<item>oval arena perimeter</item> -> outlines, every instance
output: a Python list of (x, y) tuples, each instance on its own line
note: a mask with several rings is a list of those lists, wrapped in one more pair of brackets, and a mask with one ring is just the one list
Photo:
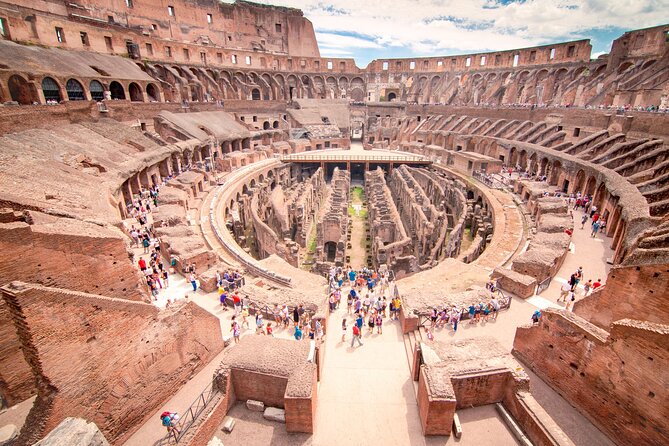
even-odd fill
[(589, 39), (513, 50), (427, 58), (377, 59), (358, 69), (353, 59), (321, 57), (312, 23), (298, 9), (245, 2), (127, 0), (0, 2), (0, 362), (0, 445), (451, 445), (667, 445), (669, 434), (669, 24), (626, 32), (614, 40), (608, 54), (592, 59)]

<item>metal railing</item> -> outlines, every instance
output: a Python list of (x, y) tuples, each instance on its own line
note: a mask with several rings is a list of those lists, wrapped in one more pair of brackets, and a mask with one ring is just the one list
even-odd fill
[(160, 446), (170, 444), (178, 444), (184, 437), (184, 436), (193, 425), (202, 413), (214, 399), (219, 392), (212, 380), (205, 389), (189, 407), (186, 411), (181, 414), (179, 420), (173, 425), (168, 433), (157, 443), (153, 446)]
[(548, 288), (553, 278), (549, 276), (549, 277), (540, 282), (537, 286), (536, 293), (537, 295), (540, 294)]
[[(509, 309), (511, 304), (511, 297), (504, 294), (501, 289), (497, 288), (491, 293), (497, 296), (500, 307), (499, 311)], [(424, 327), (432, 325), (431, 315), (424, 313), (418, 313), (419, 319), (419, 324)], [(468, 308), (461, 308), (460, 316), (460, 320), (465, 320), (469, 319), (469, 315)], [(449, 317), (447, 321), (450, 321), (450, 315)]]
[(315, 153), (313, 154), (299, 154), (282, 156), (280, 159), (287, 162), (296, 161), (308, 161), (312, 162), (323, 161), (358, 162), (409, 162), (432, 163), (431, 159), (421, 156), (414, 156), (392, 155), (388, 156), (374, 155), (347, 155), (349, 154), (333, 155)]

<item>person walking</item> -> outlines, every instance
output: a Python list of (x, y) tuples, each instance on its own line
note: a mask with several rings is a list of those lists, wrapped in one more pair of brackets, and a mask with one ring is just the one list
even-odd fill
[(342, 323), (342, 336), (341, 341), (345, 343), (345, 339), (347, 331), (347, 319), (345, 318), (343, 318)]
[(354, 325), (353, 328), (353, 335), (351, 343), (351, 347), (354, 347), (354, 343), (357, 341), (359, 345), (360, 346), (364, 345), (363, 344), (361, 340), (361, 331), (358, 325)]
[(197, 290), (197, 283), (195, 274), (192, 274), (191, 272), (189, 279), (191, 284), (193, 288), (193, 292), (196, 292)]

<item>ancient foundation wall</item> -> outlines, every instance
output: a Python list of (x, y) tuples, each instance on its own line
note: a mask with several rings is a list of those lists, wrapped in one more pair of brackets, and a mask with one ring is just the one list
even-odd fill
[(658, 323), (667, 323), (669, 319), (669, 309), (667, 305), (667, 290), (669, 290), (669, 265), (665, 263), (652, 265), (632, 266), (614, 266), (606, 279), (606, 285), (585, 298), (575, 303), (573, 312), (599, 327), (606, 328), (614, 321), (624, 318), (630, 318)]
[(457, 409), (461, 409), (476, 406), (484, 405), (499, 402), (503, 400), (508, 387), (515, 388), (512, 375), (507, 368), (497, 370), (480, 371), (470, 374), (459, 374), (451, 376), (451, 383), (456, 396), (457, 404)]
[(251, 399), (263, 402), (267, 406), (284, 408), (284, 397), (288, 381), (286, 377), (272, 375), (261, 373), (257, 373), (247, 370), (237, 369), (233, 367), (231, 370), (231, 376), (235, 394), (237, 399), (243, 401)]
[(21, 349), (21, 343), (12, 319), (10, 311), (6, 303), (0, 299), (0, 395), (7, 405), (11, 406), (24, 400), (36, 394), (37, 390), (33, 373)]
[(24, 353), (37, 382), (38, 398), (21, 433), (20, 442), (31, 444), (68, 416), (84, 418), (95, 422), (111, 442), (119, 445), (165, 400), (223, 349), (219, 320), (193, 303), (182, 304), (160, 312), (153, 305), (14, 282), (2, 289), (3, 298), (10, 309)]
[(144, 296), (144, 287), (140, 285), (140, 278), (137, 271), (128, 259), (127, 238), (114, 228), (107, 228), (89, 223), (67, 219), (56, 219), (51, 217), (48, 222), (31, 224), (22, 221), (0, 224), (0, 250), (3, 254), (0, 258), (0, 286), (15, 280), (28, 281), (44, 285), (90, 293), (102, 294), (123, 299), (142, 300)]
[(669, 407), (665, 404), (669, 397), (669, 376), (665, 371), (669, 358), (669, 326), (624, 319), (613, 324), (609, 333), (573, 314), (562, 310), (546, 309), (543, 313), (539, 325), (520, 327), (516, 330), (513, 352), (539, 376), (614, 440), (619, 444), (665, 444), (669, 442)]
[(437, 398), (433, 397), (432, 392), (428, 388), (426, 366), (420, 367), (417, 399), (419, 412), (423, 434), (427, 436), (432, 435), (450, 435), (456, 408), (456, 402), (455, 397), (449, 397)]

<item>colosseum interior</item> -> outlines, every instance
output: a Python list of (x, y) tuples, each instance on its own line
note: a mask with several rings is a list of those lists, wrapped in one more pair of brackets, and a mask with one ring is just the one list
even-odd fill
[[(669, 25), (629, 31), (615, 39), (608, 53), (593, 59), (590, 39), (505, 51), (424, 58), (378, 59), (359, 69), (353, 59), (321, 57), (312, 23), (298, 9), (245, 2), (126, 0), (20, 1), (0, 2), (0, 330), (0, 445), (322, 445), (357, 444), (586, 445), (669, 445)], [(353, 348), (349, 274), (352, 269), (372, 282), (355, 305), (380, 309), (370, 333), (365, 317), (360, 346)], [(167, 429), (160, 417), (176, 413)], [(296, 324), (306, 339), (297, 342)], [(340, 339), (342, 318), (349, 324)]]

